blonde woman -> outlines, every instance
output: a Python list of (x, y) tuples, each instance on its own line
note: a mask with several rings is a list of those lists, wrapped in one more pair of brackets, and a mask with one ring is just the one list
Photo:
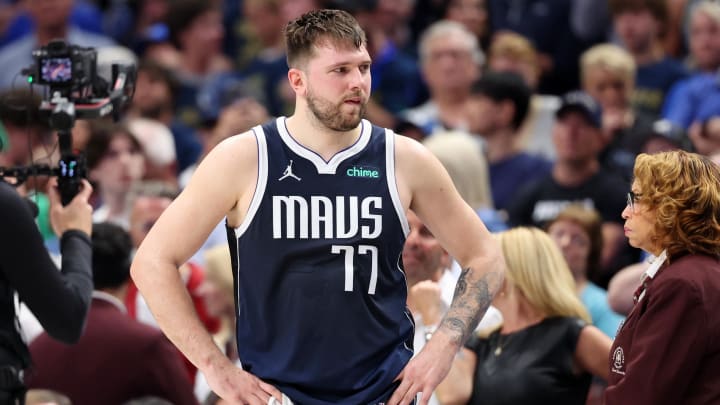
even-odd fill
[(584, 404), (593, 374), (606, 380), (608, 373), (608, 362), (611, 340), (595, 327), (589, 324), (589, 315), (578, 298), (571, 273), (561, 253), (551, 238), (540, 229), (521, 227), (502, 232), (498, 236), (507, 265), (505, 280), (493, 303), (502, 313), (504, 321), (500, 328), (472, 336), (455, 360), (448, 376), (435, 391), (439, 399), (444, 405), (457, 404)]

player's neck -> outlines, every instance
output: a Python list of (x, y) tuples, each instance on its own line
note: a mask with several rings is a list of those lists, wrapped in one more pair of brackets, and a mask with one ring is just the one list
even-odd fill
[(295, 114), (286, 119), (286, 125), (289, 133), (300, 144), (318, 154), (327, 161), (340, 151), (346, 149), (357, 141), (360, 135), (362, 126), (358, 125), (354, 130), (344, 132), (331, 130), (315, 119), (308, 116), (301, 108), (297, 108)]

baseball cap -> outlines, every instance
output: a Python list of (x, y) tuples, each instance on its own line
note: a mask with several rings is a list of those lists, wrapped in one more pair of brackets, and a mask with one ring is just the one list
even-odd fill
[(661, 119), (654, 122), (648, 135), (648, 139), (657, 138), (664, 139), (677, 147), (684, 150), (691, 150), (691, 143), (684, 129), (667, 119)]
[(563, 95), (561, 99), (561, 103), (559, 108), (556, 112), (556, 118), (560, 119), (569, 112), (579, 112), (586, 118), (591, 125), (597, 128), (601, 128), (602, 124), (602, 111), (599, 103), (588, 94), (582, 91), (573, 91)]

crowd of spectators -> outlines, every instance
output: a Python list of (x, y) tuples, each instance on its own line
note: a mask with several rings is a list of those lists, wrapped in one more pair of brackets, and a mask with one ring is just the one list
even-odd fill
[[(290, 114), (294, 97), (288, 83), (282, 31), (286, 22), (314, 8), (342, 8), (354, 14), (367, 34), (372, 76), (372, 94), (365, 117), (370, 121), (425, 143), (447, 168), (460, 192), (493, 232), (526, 225), (548, 230), (564, 255), (588, 315), (579, 310), (572, 315), (593, 323), (611, 338), (622, 317), (608, 308), (605, 290), (615, 274), (630, 265), (634, 280), (644, 267), (645, 254), (629, 245), (622, 232), (625, 195), (630, 188), (635, 157), (640, 153), (684, 149), (716, 158), (720, 155), (720, 1), (698, 0), (12, 0), (0, 2), (0, 167), (58, 160), (53, 131), (29, 112), (27, 105), (39, 104), (43, 90), (25, 80), (24, 70), (34, 63), (30, 52), (56, 38), (98, 50), (99, 63), (121, 62), (137, 64), (135, 95), (117, 123), (110, 120), (77, 121), (73, 129), (73, 147), (86, 153), (95, 222), (113, 223), (97, 235), (119, 240), (125, 250), (125, 231), (135, 247), (173, 197), (185, 186), (198, 162), (220, 141), (273, 118)], [(233, 353), (232, 299), (228, 294), (205, 301), (212, 291), (231, 289), (232, 281), (222, 276), (225, 238), (223, 223), (181, 272), (205, 323), (228, 353)], [(115, 317), (119, 308), (139, 322), (129, 325), (153, 345), (157, 336), (144, 328), (157, 326), (122, 268), (110, 284), (97, 286), (93, 312), (102, 307)], [(46, 198), (38, 190), (34, 197), (40, 207), (38, 222), (50, 252), (58, 253), (57, 242), (48, 223)], [(427, 279), (438, 281), (453, 267), (451, 257), (444, 260)], [(36, 388), (62, 389), (38, 383), (53, 375), (37, 362)], [(40, 353), (61, 354), (42, 338), (33, 348)], [(196, 388), (197, 401), (214, 401), (206, 388)], [(188, 388), (196, 377), (192, 365), (186, 363)], [(70, 391), (62, 393), (75, 403), (84, 403)], [(29, 192), (42, 189), (42, 184), (28, 183)], [(162, 390), (132, 393), (163, 396)], [(115, 334), (99, 322), (102, 334)]]

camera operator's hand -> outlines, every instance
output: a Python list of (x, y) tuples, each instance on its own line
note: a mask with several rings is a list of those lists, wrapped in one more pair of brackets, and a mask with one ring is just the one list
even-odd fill
[(67, 206), (62, 205), (56, 179), (52, 179), (48, 187), (48, 195), (50, 203), (50, 219), (53, 230), (59, 238), (65, 232), (72, 229), (83, 231), (90, 236), (92, 227), (92, 208), (88, 201), (92, 192), (92, 187), (88, 181), (83, 179), (79, 192)]

